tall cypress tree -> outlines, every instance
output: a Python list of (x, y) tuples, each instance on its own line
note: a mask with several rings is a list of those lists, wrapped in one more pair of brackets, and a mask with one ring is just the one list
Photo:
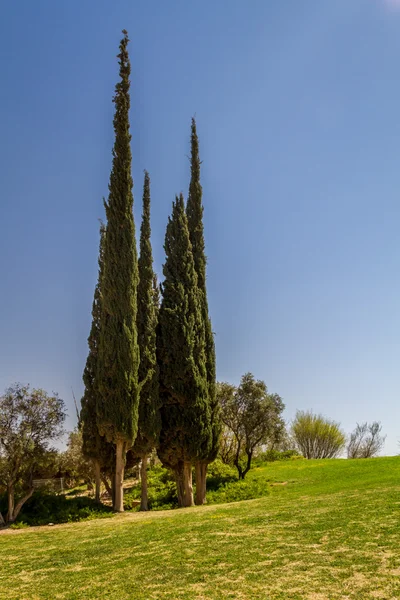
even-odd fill
[(140, 353), (139, 380), (142, 384), (140, 395), (139, 409), (138, 432), (132, 452), (142, 460), (141, 475), (141, 510), (148, 510), (147, 487), (147, 456), (158, 443), (161, 426), (160, 405), (158, 385), (158, 369), (156, 351), (156, 330), (158, 319), (159, 301), (154, 289), (155, 275), (153, 269), (153, 260), (151, 242), (150, 209), (150, 181), (149, 174), (145, 172), (143, 196), (143, 208), (140, 238), (140, 254), (138, 262), (139, 279), (137, 303), (137, 323), (138, 341)]
[(120, 44), (119, 61), (120, 81), (116, 84), (114, 100), (115, 108), (114, 123), (115, 139), (108, 200), (105, 204), (107, 220), (107, 233), (104, 246), (104, 271), (101, 284), (102, 292), (102, 311), (98, 368), (100, 393), (97, 404), (97, 420), (100, 433), (115, 444), (116, 453), (114, 510), (123, 512), (123, 491), (124, 463), (127, 449), (133, 445), (137, 432), (139, 391), (138, 378), (139, 354), (136, 329), (138, 272), (134, 222), (133, 217), (133, 201), (131, 167), (130, 129), (129, 122), (130, 96), (130, 63), (127, 48), (128, 36), (126, 30)]
[(172, 215), (169, 219), (165, 240), (166, 261), (163, 268), (165, 279), (162, 286), (162, 301), (160, 309), (157, 342), (158, 359), (160, 370), (159, 376), (160, 386), (162, 426), (158, 454), (164, 465), (174, 470), (177, 483), (179, 503), (183, 506), (193, 505), (192, 478), (192, 464), (206, 451), (209, 444), (209, 433), (206, 428), (210, 420), (206, 373), (204, 332), (198, 286), (183, 196), (179, 195), (173, 204)]
[(96, 404), (99, 392), (98, 385), (98, 370), (97, 366), (101, 318), (101, 282), (103, 271), (103, 263), (105, 227), (102, 223), (100, 227), (99, 268), (98, 282), (95, 289), (92, 310), (92, 323), (88, 341), (89, 351), (83, 375), (85, 388), (81, 403), (80, 424), (82, 435), (82, 450), (85, 457), (93, 461), (96, 478), (96, 500), (100, 502), (100, 492), (101, 470), (108, 471), (112, 468), (112, 460), (114, 456), (113, 446), (104, 437), (100, 436), (97, 425)]
[(206, 282), (206, 262), (203, 219), (202, 188), (200, 181), (200, 166), (199, 145), (195, 118), (193, 117), (191, 127), (191, 176), (187, 206), (187, 215), (189, 232), (198, 284), (202, 318), (204, 329), (206, 370), (210, 421), (207, 428), (210, 439), (196, 462), (196, 505), (205, 503), (207, 465), (214, 460), (217, 456), (221, 431), (221, 425), (219, 405), (216, 398), (216, 365), (215, 346), (208, 306)]

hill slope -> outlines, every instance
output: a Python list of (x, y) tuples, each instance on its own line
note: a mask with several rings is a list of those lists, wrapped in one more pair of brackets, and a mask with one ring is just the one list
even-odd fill
[(298, 461), (269, 465), (252, 471), (248, 477), (261, 478), (267, 486), (272, 481), (289, 482), (284, 486), (270, 487), (271, 495), (257, 500), (165, 512), (124, 514), (113, 518), (68, 525), (4, 533), (0, 537), (0, 598), (24, 600), (61, 599), (175, 600), (232, 599), (256, 599), (313, 600), (381, 598), (387, 600), (400, 598), (400, 457), (364, 460)]

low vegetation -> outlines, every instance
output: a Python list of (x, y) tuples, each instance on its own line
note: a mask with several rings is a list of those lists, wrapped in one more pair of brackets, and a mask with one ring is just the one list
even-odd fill
[(250, 470), (247, 481), (257, 481), (269, 490), (268, 496), (259, 499), (218, 506), (208, 506), (176, 511), (145, 513), (128, 513), (92, 522), (2, 533), (0, 545), (0, 598), (11, 600), (79, 599), (168, 600), (238, 599), (301, 600), (363, 600), (370, 598), (394, 599), (400, 596), (400, 570), (398, 513), (400, 500), (400, 457), (358, 460), (279, 461)]
[(346, 435), (341, 429), (340, 424), (326, 418), (321, 415), (314, 414), (310, 411), (298, 411), (291, 427), (291, 433), (296, 446), (305, 458), (310, 459), (328, 459), (338, 457), (344, 448), (346, 441)]

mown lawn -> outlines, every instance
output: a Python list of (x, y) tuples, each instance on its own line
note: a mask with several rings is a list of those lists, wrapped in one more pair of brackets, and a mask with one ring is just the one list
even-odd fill
[[(134, 513), (88, 522), (4, 533), (0, 535), (0, 598), (24, 600), (53, 599), (177, 600), (230, 599), (277, 599), (292, 600), (359, 599), (380, 598), (387, 600), (400, 598), (400, 457), (364, 460), (298, 461), (271, 464), (253, 470), (248, 477), (260, 478), (272, 492), (265, 498), (229, 504), (145, 514)], [(283, 486), (270, 486), (272, 481), (288, 483)]]

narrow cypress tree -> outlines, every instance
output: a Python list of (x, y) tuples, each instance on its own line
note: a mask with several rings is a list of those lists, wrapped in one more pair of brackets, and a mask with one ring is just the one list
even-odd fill
[(80, 425), (82, 433), (82, 450), (85, 457), (92, 460), (95, 468), (96, 482), (95, 495), (96, 501), (100, 501), (101, 470), (107, 471), (111, 468), (111, 463), (114, 455), (113, 446), (109, 443), (99, 434), (97, 425), (96, 404), (99, 392), (98, 385), (98, 370), (97, 366), (99, 345), (101, 314), (101, 291), (100, 287), (103, 271), (103, 263), (105, 227), (102, 223), (100, 227), (99, 270), (98, 281), (95, 289), (92, 310), (92, 323), (88, 341), (89, 351), (83, 375), (85, 389), (81, 402)]
[(161, 461), (175, 472), (180, 506), (189, 506), (193, 505), (192, 476), (192, 464), (210, 443), (207, 425), (210, 419), (208, 401), (204, 345), (204, 332), (197, 279), (190, 240), (183, 196), (181, 195), (174, 203), (167, 227), (165, 242), (166, 261), (163, 268), (165, 278), (162, 288), (162, 301), (160, 309), (157, 343), (158, 358), (160, 370), (159, 376), (160, 386), (162, 427), (158, 452)]
[(188, 227), (198, 281), (202, 318), (204, 329), (206, 370), (210, 421), (207, 425), (209, 437), (208, 443), (204, 447), (196, 464), (196, 505), (205, 503), (207, 465), (214, 460), (217, 456), (221, 431), (221, 423), (219, 405), (216, 398), (216, 365), (215, 346), (208, 306), (206, 283), (206, 262), (203, 219), (202, 188), (200, 181), (200, 166), (199, 145), (195, 120), (193, 117), (191, 127), (191, 176), (187, 206)]
[(141, 458), (141, 510), (148, 510), (147, 483), (147, 456), (158, 443), (161, 426), (160, 405), (158, 389), (158, 369), (156, 351), (156, 330), (158, 318), (158, 296), (155, 296), (154, 286), (155, 276), (153, 269), (153, 260), (151, 243), (150, 210), (150, 181), (149, 174), (145, 172), (143, 196), (143, 209), (140, 238), (140, 254), (138, 262), (139, 278), (137, 305), (137, 323), (138, 341), (140, 353), (139, 380), (142, 384), (140, 393), (138, 431), (137, 437), (133, 449), (134, 455)]
[(100, 434), (106, 436), (107, 440), (114, 443), (116, 452), (114, 510), (123, 512), (123, 490), (124, 464), (127, 449), (133, 445), (137, 432), (139, 391), (138, 378), (139, 354), (136, 329), (138, 272), (133, 207), (131, 159), (129, 115), (130, 101), (130, 64), (127, 50), (128, 36), (126, 30), (120, 44), (119, 63), (120, 80), (117, 84), (114, 98), (115, 108), (114, 123), (115, 139), (108, 200), (105, 204), (107, 220), (107, 233), (104, 246), (104, 271), (101, 284), (102, 294), (102, 310), (98, 366), (100, 394), (97, 403), (97, 420)]

